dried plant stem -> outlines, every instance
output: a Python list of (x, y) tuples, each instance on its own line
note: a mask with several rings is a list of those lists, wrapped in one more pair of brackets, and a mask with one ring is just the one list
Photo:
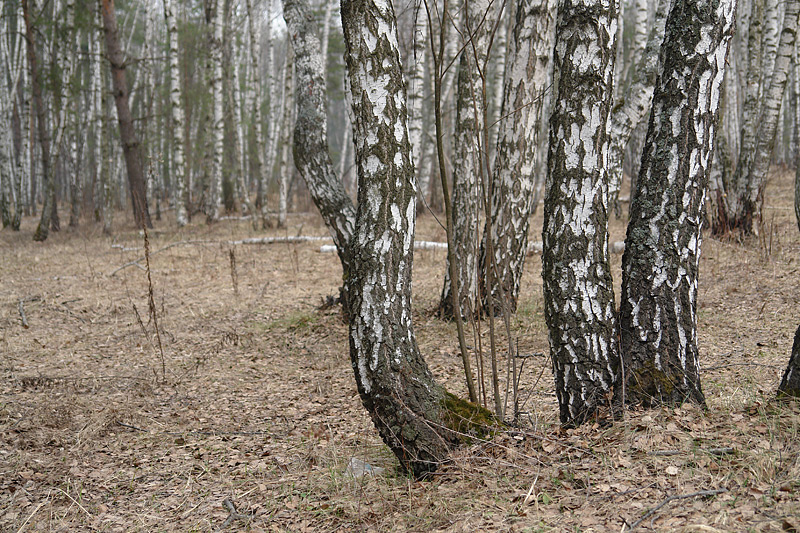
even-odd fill
[(160, 356), (162, 375), (162, 380), (166, 380), (165, 357), (158, 322), (157, 312), (154, 300), (154, 296), (153, 285), (151, 276), (150, 255), (150, 248), (148, 232), (146, 226), (143, 229), (144, 236), (145, 264), (148, 286), (148, 303), (150, 318), (153, 322)]

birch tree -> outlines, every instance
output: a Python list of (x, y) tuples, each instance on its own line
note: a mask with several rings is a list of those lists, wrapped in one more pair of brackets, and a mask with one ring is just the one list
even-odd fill
[[(442, 316), (452, 318), (457, 310), (464, 316), (471, 316), (477, 309), (478, 286), (477, 266), (479, 195), (481, 183), (479, 177), (485, 175), (487, 157), (484, 133), (487, 98), (485, 88), (487, 57), (495, 17), (489, 0), (470, 0), (466, 5), (462, 31), (463, 49), (460, 55), (456, 93), (456, 112), (452, 182), (452, 243), (454, 247), (455, 269), (450, 268), (450, 253), (446, 261), (445, 277), (438, 311)], [(456, 272), (457, 284), (451, 283), (451, 271)], [(458, 290), (458, 296), (454, 301), (453, 286)]]
[(701, 404), (705, 402), (700, 383), (697, 342), (697, 293), (703, 209), (729, 41), (733, 32), (736, 0), (676, 0), (667, 21), (666, 35), (661, 54), (661, 70), (657, 83), (642, 163), (632, 204), (623, 263), (621, 315), (621, 336), (625, 381), (623, 390), (627, 401), (646, 405), (679, 404), (688, 399)]
[(211, 30), (209, 52), (210, 71), (209, 86), (212, 102), (211, 129), (212, 143), (208, 201), (206, 213), (208, 222), (216, 221), (221, 216), (222, 206), (222, 173), (224, 142), (224, 123), (223, 106), (224, 102), (223, 83), (223, 40), (224, 8), (225, 0), (210, 0), (213, 2), (211, 20)]
[(543, 258), (544, 303), (561, 423), (567, 426), (578, 425), (596, 415), (605, 404), (617, 379), (619, 351), (613, 287), (609, 261), (608, 236), (608, 192), (607, 169), (609, 141), (607, 126), (613, 95), (614, 60), (616, 53), (617, 20), (616, 3), (612, 0), (560, 0), (554, 58), (556, 95), (550, 120), (549, 169), (544, 199)]
[(39, 223), (33, 237), (34, 241), (44, 241), (48, 238), (55, 197), (55, 179), (52, 173), (50, 147), (50, 132), (42, 89), (42, 76), (40, 70), (35, 35), (35, 28), (32, 22), (29, 0), (21, 0), (25, 26), (26, 50), (27, 52), (33, 102), (36, 114), (37, 131), (40, 148), (42, 167), (42, 180), (45, 191), (44, 195), (45, 201), (43, 206)]
[(183, 132), (185, 127), (182, 103), (182, 89), (179, 59), (179, 51), (177, 21), (174, 10), (173, 0), (163, 0), (168, 45), (167, 52), (170, 82), (169, 93), (169, 104), (172, 122), (172, 174), (173, 200), (176, 210), (176, 222), (179, 228), (187, 224), (185, 173), (186, 169)]
[(510, 39), (502, 109), (493, 172), (488, 191), (490, 211), (484, 232), (479, 269), (483, 286), (484, 309), (488, 311), (487, 298), (490, 293), (494, 299), (493, 309), (515, 312), (522, 274), (527, 251), (529, 220), (533, 205), (535, 150), (538, 144), (538, 129), (544, 94), (549, 85), (549, 65), (552, 54), (552, 30), (554, 21), (548, 0), (522, 0), (516, 3)]

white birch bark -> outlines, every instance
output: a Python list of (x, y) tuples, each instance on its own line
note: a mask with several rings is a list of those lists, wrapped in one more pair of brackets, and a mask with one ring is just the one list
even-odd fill
[(187, 225), (186, 168), (184, 141), (185, 122), (182, 104), (182, 89), (179, 59), (179, 47), (176, 15), (174, 11), (174, 0), (163, 0), (165, 21), (167, 30), (169, 75), (170, 79), (169, 96), (169, 104), (172, 122), (172, 175), (173, 199), (176, 210), (176, 223), (179, 228)]
[[(664, 36), (666, 19), (670, 8), (670, 0), (658, 0), (654, 24), (649, 36), (644, 35), (644, 46), (640, 54), (631, 85), (616, 98), (611, 116), (609, 158), (608, 162), (610, 203), (619, 218), (621, 211), (618, 202), (618, 197), (623, 175), (623, 163), (626, 147), (634, 130), (649, 113), (659, 66), (659, 53)], [(637, 6), (637, 25), (640, 12), (639, 6)], [(636, 38), (642, 38), (641, 34), (637, 31)], [(645, 24), (646, 22), (646, 4), (645, 6)]]
[(223, 84), (223, 46), (224, 0), (213, 0), (214, 4), (211, 24), (210, 59), (211, 68), (210, 83), (210, 89), (212, 101), (212, 119), (211, 123), (212, 149), (209, 189), (209, 197), (207, 211), (207, 220), (211, 222), (219, 219), (223, 208), (222, 199), (222, 170), (224, 145)]
[(620, 324), (625, 384), (615, 391), (619, 398), (646, 405), (679, 404), (688, 400), (705, 404), (700, 382), (697, 342), (697, 298), (703, 210), (729, 42), (734, 29), (736, 0), (675, 0), (667, 22), (667, 31), (661, 54), (661, 71), (658, 78), (642, 164), (632, 205), (624, 256)]
[[(265, 147), (263, 131), (262, 100), (261, 81), (258, 75), (259, 71), (259, 51), (254, 13), (252, 6), (252, 0), (245, 0), (248, 36), (250, 68), (252, 75), (252, 99), (248, 108), (248, 113), (252, 113), (256, 150), (253, 151), (255, 158), (253, 162), (253, 170), (259, 183), (266, 187), (269, 173), (269, 167), (265, 165), (263, 156)], [(249, 193), (246, 189), (242, 192), (248, 197), (247, 206), (254, 218), (252, 222), (256, 223), (256, 214), (249, 200)]]
[[(277, 227), (286, 228), (289, 180), (293, 171), (292, 163), (289, 159), (289, 154), (292, 138), (295, 105), (294, 72), (296, 65), (294, 58), (294, 54), (287, 52), (287, 60), (284, 94), (286, 95), (283, 110), (283, 123), (281, 133), (281, 142), (280, 169), (278, 175), (279, 182), (278, 195), (278, 210)], [(325, 87), (325, 80), (323, 79), (323, 87)], [(326, 59), (322, 56), (323, 64)]]
[[(456, 96), (456, 118), (455, 123), (453, 168), (451, 177), (452, 187), (452, 204), (453, 240), (458, 296), (458, 308), (462, 317), (471, 316), (477, 311), (478, 291), (477, 262), (479, 237), (478, 206), (480, 183), (479, 177), (487, 171), (484, 129), (486, 95), (482, 81), (487, 75), (486, 71), (489, 39), (496, 19), (489, 0), (470, 0), (466, 5), (466, 14), (462, 17), (463, 25), (461, 33), (463, 45), (459, 63)], [(439, 307), (440, 315), (450, 318), (455, 317), (449, 259), (448, 255)]]
[(544, 93), (550, 85), (549, 70), (552, 51), (552, 29), (555, 22), (548, 0), (525, 0), (517, 3), (510, 39), (508, 64), (505, 77), (504, 96), (494, 166), (489, 188), (490, 218), (487, 222), (483, 238), (480, 270), (483, 283), (482, 293), (484, 309), (488, 311), (487, 300), (489, 292), (494, 299), (493, 310), (515, 312), (527, 248), (529, 217), (533, 208), (535, 155)]
[(613, 96), (614, 59), (616, 54), (617, 14), (614, 0), (560, 0), (554, 58), (555, 66), (554, 81), (556, 89), (550, 121), (549, 171), (545, 188), (543, 240), (543, 286), (551, 355), (561, 422), (568, 426), (578, 425), (600, 414), (599, 410), (608, 403), (608, 396), (617, 379), (619, 354), (614, 296), (608, 249), (608, 195), (607, 166), (609, 145), (608, 122)]
[(411, 274), (413, 255), (416, 192), (413, 162), (407, 127), (406, 89), (399, 55), (396, 23), (392, 4), (387, 0), (345, 0), (342, 4), (342, 19), (345, 38), (347, 67), (350, 75), (359, 184), (359, 201), (355, 232), (350, 246), (357, 263), (350, 282), (350, 353), (360, 396), (384, 441), (399, 459), (403, 468), (421, 477), (436, 469), (454, 443), (453, 436), (442, 429), (447, 425), (442, 414), (450, 397), (434, 380), (417, 346), (411, 321)]
[(421, 172), (422, 167), (423, 123), (423, 104), (425, 93), (425, 77), (428, 36), (427, 20), (424, 7), (424, 2), (420, 0), (415, 0), (414, 7), (413, 48), (413, 55), (408, 59), (411, 66), (408, 75), (408, 103), (409, 115), (408, 124), (410, 140), (412, 147), (412, 155), (415, 165), (420, 193), (424, 196), (430, 187), (422, 183), (423, 179)]
[(761, 210), (767, 174), (776, 140), (777, 125), (780, 118), (780, 110), (788, 79), (789, 67), (793, 58), (800, 11), (800, 0), (785, 0), (784, 5), (786, 10), (771, 79), (764, 94), (761, 113), (756, 134), (756, 148), (743, 200), (737, 213), (737, 226), (748, 232), (754, 231), (761, 219)]

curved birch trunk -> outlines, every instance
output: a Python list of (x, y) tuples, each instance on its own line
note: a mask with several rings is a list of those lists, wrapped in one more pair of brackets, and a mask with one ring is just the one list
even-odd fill
[(624, 255), (620, 322), (625, 386), (615, 391), (628, 402), (647, 405), (676, 404), (691, 400), (703, 405), (705, 401), (700, 384), (697, 343), (697, 282), (702, 234), (702, 215), (729, 41), (735, 27), (734, 19), (736, 0), (676, 0), (667, 22), (667, 32), (661, 52), (661, 65), (637, 188), (633, 199)]
[(609, 395), (617, 380), (618, 364), (617, 328), (608, 244), (608, 187), (606, 166), (609, 146), (608, 122), (613, 96), (614, 59), (616, 52), (617, 18), (614, 0), (561, 0), (556, 33), (554, 82), (557, 88), (550, 123), (549, 170), (544, 201), (543, 272), (545, 309), (561, 422), (567, 426), (578, 425), (599, 414), (600, 409), (609, 403)]
[(490, 215), (484, 230), (480, 261), (482, 306), (485, 312), (489, 311), (488, 294), (492, 294), (494, 311), (512, 313), (516, 310), (521, 278), (527, 253), (529, 218), (533, 208), (535, 177), (534, 168), (540, 119), (544, 95), (550, 84), (549, 65), (552, 52), (552, 28), (554, 23), (548, 0), (522, 0), (516, 4), (510, 40), (503, 101), (493, 173), (489, 187)]
[(350, 284), (350, 336), (351, 358), (361, 399), (384, 441), (392, 450), (405, 468), (420, 477), (437, 468), (455, 442), (455, 436), (446, 431), (443, 414), (448, 397), (443, 388), (435, 382), (417, 346), (411, 323), (411, 274), (413, 254), (416, 191), (411, 147), (408, 136), (405, 86), (399, 54), (394, 9), (388, 0), (344, 0), (342, 4), (342, 17), (354, 115), (354, 134), (359, 181), (359, 200), (355, 230), (350, 247), (354, 263)]

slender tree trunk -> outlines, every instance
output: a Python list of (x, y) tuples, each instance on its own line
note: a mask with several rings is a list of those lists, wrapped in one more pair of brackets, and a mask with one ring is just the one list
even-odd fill
[(676, 0), (669, 16), (661, 57), (661, 70), (657, 84), (642, 164), (632, 205), (623, 263), (621, 330), (625, 386), (615, 390), (629, 402), (647, 405), (674, 404), (689, 400), (704, 404), (705, 400), (701, 390), (697, 346), (697, 290), (703, 209), (729, 41), (735, 27), (734, 20), (736, 0), (716, 0), (702, 4), (689, 0)]
[(352, 202), (335, 173), (329, 154), (327, 138), (327, 100), (321, 66), (322, 60), (320, 42), (316, 34), (316, 26), (303, 0), (284, 0), (284, 14), (292, 41), (297, 75), (296, 91), (297, 107), (297, 119), (295, 123), (293, 148), (295, 165), (304, 179), (314, 202), (318, 208), (334, 240), (344, 272), (344, 279), (348, 280), (352, 270), (348, 249), (354, 231), (356, 212)]
[[(247, 14), (249, 54), (250, 66), (252, 74), (252, 107), (247, 110), (252, 113), (252, 118), (254, 126), (254, 134), (256, 147), (254, 151), (253, 170), (259, 182), (264, 184), (268, 183), (268, 167), (264, 164), (263, 155), (265, 151), (265, 146), (263, 131), (262, 102), (262, 94), (259, 74), (259, 49), (256, 38), (256, 28), (251, 0), (245, 0)], [(253, 223), (256, 224), (257, 218), (255, 210), (249, 200), (249, 194), (246, 189), (244, 193), (247, 199), (247, 207), (253, 217)]]
[(795, 81), (795, 104), (794, 108), (795, 114), (795, 173), (794, 202), (795, 212), (798, 229), (800, 231), (800, 45), (796, 41), (795, 54)]
[(421, 175), (422, 163), (423, 127), (424, 120), (423, 113), (423, 106), (425, 94), (426, 59), (428, 38), (427, 20), (423, 0), (415, 0), (414, 7), (413, 45), (412, 51), (413, 55), (409, 58), (410, 66), (408, 76), (408, 112), (409, 116), (408, 123), (410, 141), (412, 145), (412, 155), (415, 165), (421, 196), (425, 195), (428, 189), (422, 183), (423, 179)]
[(785, 371), (778, 389), (779, 396), (800, 397), (800, 326), (796, 332), (794, 338), (790, 360)]
[(223, 37), (224, 15), (224, 0), (212, 0), (214, 4), (211, 26), (210, 61), (211, 65), (210, 82), (210, 89), (212, 101), (212, 120), (211, 124), (212, 150), (207, 216), (207, 222), (217, 221), (221, 215), (223, 206), (222, 199), (222, 174), (224, 143), (223, 84)]
[(746, 233), (751, 233), (755, 230), (752, 224), (760, 222), (764, 191), (768, 171), (776, 139), (777, 128), (780, 117), (781, 105), (786, 88), (790, 63), (793, 58), (800, 10), (800, 0), (787, 0), (784, 4), (786, 9), (783, 27), (781, 33), (771, 81), (764, 94), (761, 113), (757, 128), (755, 151), (746, 184), (746, 188), (733, 226)]
[[(488, 313), (488, 293), (494, 298), (493, 309), (512, 313), (516, 310), (521, 278), (527, 251), (529, 220), (533, 207), (535, 153), (538, 143), (538, 129), (544, 94), (550, 85), (549, 65), (552, 52), (551, 29), (554, 22), (547, 0), (522, 0), (516, 4), (505, 80), (504, 95), (493, 174), (489, 188), (490, 216), (484, 231), (479, 270), (481, 274), (483, 306)], [(489, 286), (490, 276), (493, 281)]]
[[(485, 165), (487, 154), (484, 139), (484, 131), (486, 95), (485, 88), (488, 42), (492, 34), (496, 10), (491, 9), (490, 0), (472, 0), (467, 3), (467, 10), (463, 20), (464, 48), (460, 56), (456, 94), (456, 114), (452, 184), (452, 231), (457, 281), (458, 307), (462, 317), (471, 316), (477, 311), (478, 291), (477, 261), (479, 241), (478, 227), (480, 178), (489, 165)], [(449, 253), (439, 308), (440, 315), (447, 318), (455, 317), (455, 308), (450, 274)]]
[(31, 75), (31, 86), (37, 121), (42, 164), (43, 184), (45, 191), (45, 202), (42, 208), (41, 218), (33, 237), (34, 241), (43, 241), (47, 239), (51, 222), (55, 192), (55, 180), (51, 170), (50, 147), (50, 137), (42, 89), (41, 74), (39, 70), (34, 34), (35, 29), (32, 23), (28, 0), (21, 0), (24, 16), (26, 45), (29, 67)]
[(168, 57), (170, 81), (169, 94), (169, 100), (172, 122), (172, 137), (173, 149), (172, 154), (173, 170), (171, 184), (173, 188), (173, 196), (176, 209), (176, 222), (179, 228), (187, 225), (186, 194), (186, 164), (183, 133), (185, 127), (183, 109), (181, 103), (182, 97), (181, 80), (179, 60), (179, 49), (177, 25), (177, 17), (175, 16), (173, 0), (163, 0), (168, 43)]
[(119, 41), (119, 34), (117, 26), (114, 0), (100, 0), (102, 8), (102, 15), (105, 34), (107, 56), (111, 67), (114, 96), (123, 150), (127, 169), (128, 181), (135, 222), (138, 228), (152, 228), (146, 197), (146, 185), (141, 155), (141, 146), (137, 138), (129, 105), (129, 97), (126, 76), (126, 62)]
[(292, 139), (292, 124), (295, 120), (294, 89), (295, 84), (294, 77), (295, 63), (291, 52), (287, 50), (285, 73), (285, 85), (284, 89), (285, 99), (283, 114), (283, 123), (281, 131), (280, 156), (278, 178), (279, 182), (278, 199), (278, 215), (277, 226), (285, 229), (287, 217), (289, 181), (293, 173), (293, 167), (289, 157), (289, 150)]
[(618, 378), (619, 354), (614, 297), (608, 247), (608, 187), (606, 163), (609, 144), (608, 121), (612, 103), (617, 14), (614, 2), (607, 0), (582, 1), (562, 0), (559, 6), (555, 48), (555, 84), (558, 88), (550, 121), (549, 172), (544, 200), (543, 267), (545, 308), (561, 423), (568, 426), (578, 425), (599, 414), (602, 407), (609, 404), (609, 395)]

